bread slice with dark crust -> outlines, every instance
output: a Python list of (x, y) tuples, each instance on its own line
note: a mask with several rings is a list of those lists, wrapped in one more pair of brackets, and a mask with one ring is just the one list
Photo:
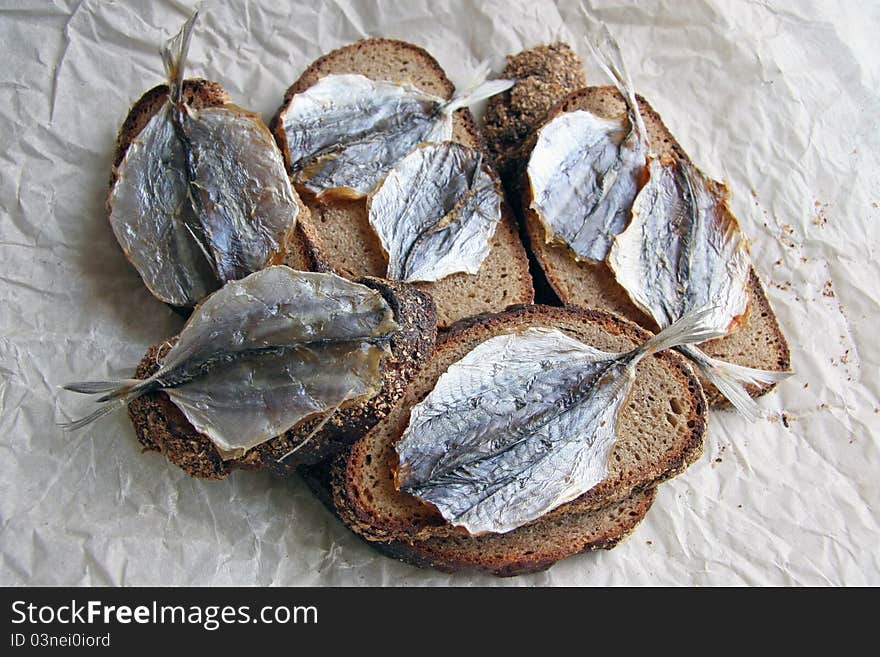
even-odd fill
[[(119, 131), (117, 138), (110, 180), (111, 189), (116, 181), (118, 168), (122, 162), (130, 145), (137, 137), (149, 121), (161, 108), (167, 100), (168, 90), (167, 84), (160, 84), (147, 91), (131, 108)], [(203, 79), (186, 79), (183, 86), (183, 100), (189, 106), (196, 109), (222, 106), (231, 103), (229, 96), (218, 83)], [(290, 234), (281, 263), (298, 270), (307, 271), (313, 270), (314, 266), (306, 240), (301, 228), (297, 227)], [(299, 210), (296, 222), (301, 222), (308, 214), (308, 209), (296, 193), (295, 196)], [(184, 314), (188, 313), (190, 309), (183, 309)], [(110, 212), (108, 196), (108, 217)]]
[[(502, 202), (502, 219), (490, 244), (490, 252), (477, 275), (454, 274), (436, 282), (414, 284), (420, 289), (432, 295), (436, 301), (439, 326), (444, 329), (460, 318), (486, 312), (496, 312), (515, 304), (532, 303), (534, 294), (526, 254), (519, 237), (516, 222), (507, 204)], [(280, 115), (289, 105), (294, 95), (306, 89), (328, 74), (357, 73), (376, 80), (405, 81), (426, 92), (449, 99), (455, 88), (434, 58), (424, 50), (412, 44), (390, 39), (367, 39), (335, 50), (315, 61), (287, 91), (282, 105), (270, 125), (289, 168), (290, 154)], [(300, 223), (308, 242), (311, 256), (319, 271), (331, 271), (350, 278), (361, 276), (385, 276), (387, 263), (380, 242), (369, 224), (365, 200), (319, 201), (305, 189), (300, 192), (312, 215)], [(453, 140), (474, 148), (482, 148), (482, 141), (468, 109), (455, 112)]]
[[(626, 106), (622, 97), (613, 86), (572, 89), (541, 121), (532, 125), (534, 131), (524, 141), (508, 169), (520, 178), (517, 182), (508, 182), (508, 187), (519, 192), (517, 207), (522, 217), (529, 249), (539, 263), (550, 286), (563, 303), (611, 310), (655, 331), (657, 325), (633, 304), (625, 290), (617, 283), (611, 270), (604, 264), (578, 263), (566, 245), (547, 244), (545, 229), (534, 212), (529, 209), (531, 199), (525, 174), (525, 166), (536, 139), (536, 131), (560, 113), (582, 109), (604, 117), (625, 116)], [(705, 352), (716, 358), (754, 368), (777, 371), (790, 370), (790, 350), (757, 274), (752, 267), (749, 280), (750, 316), (745, 325), (731, 335), (701, 345)], [(660, 157), (671, 157), (690, 162), (687, 155), (646, 100), (637, 96), (647, 130), (650, 149)], [(522, 62), (529, 62), (532, 69), (541, 68), (557, 72), (549, 75), (555, 79), (571, 79), (571, 57), (563, 58), (549, 51), (537, 48), (510, 58), (511, 75), (522, 69)], [(523, 102), (517, 92), (518, 83), (507, 98), (490, 99), (486, 117), (503, 116), (505, 112), (515, 112), (518, 104)], [(728, 405), (727, 401), (708, 381), (702, 381), (711, 405)], [(753, 397), (765, 394), (774, 388), (775, 384), (747, 387)], [(498, 151), (493, 154), (503, 160), (509, 157), (508, 151)], [(541, 85), (528, 89), (532, 95), (541, 93)], [(554, 98), (560, 87), (553, 87)]]
[[(335, 508), (344, 522), (370, 541), (408, 541), (466, 534), (462, 529), (451, 527), (434, 508), (394, 488), (392, 473), (398, 462), (394, 446), (408, 425), (410, 410), (432, 390), (438, 378), (449, 366), (488, 338), (537, 326), (554, 328), (597, 348), (612, 352), (625, 351), (649, 338), (650, 334), (633, 323), (603, 311), (543, 306), (528, 306), (463, 321), (442, 336), (433, 355), (424, 365), (392, 412), (352, 446), (345, 459), (336, 459), (330, 472)], [(668, 351), (646, 358), (638, 365), (636, 381), (619, 417), (618, 438), (609, 460), (609, 473), (605, 480), (575, 500), (543, 516), (546, 520), (593, 511), (623, 500), (683, 471), (701, 455), (706, 424), (706, 400), (690, 365), (677, 353)]]
[[(632, 532), (648, 511), (655, 497), (655, 488), (650, 488), (606, 508), (539, 521), (503, 535), (437, 537), (424, 540), (379, 542), (367, 540), (355, 527), (351, 527), (354, 532), (382, 554), (419, 567), (431, 567), (445, 572), (476, 571), (504, 577), (540, 572), (562, 559), (572, 555), (598, 549), (611, 549)], [(350, 517), (350, 512), (336, 505), (345, 505), (345, 499), (335, 500), (331, 488), (330, 467), (327, 462), (313, 466), (302, 466), (300, 473), (313, 491), (329, 510), (341, 518)]]
[[(214, 479), (222, 478), (235, 469), (268, 469), (279, 475), (289, 474), (299, 464), (317, 462), (349, 445), (388, 414), (395, 402), (402, 397), (407, 385), (432, 351), (436, 337), (436, 318), (433, 302), (429, 296), (409, 286), (367, 277), (358, 281), (379, 291), (388, 302), (400, 327), (391, 340), (391, 354), (382, 364), (383, 386), (379, 393), (370, 400), (341, 407), (320, 430), (306, 442), (307, 438), (321, 421), (322, 417), (307, 418), (282, 435), (253, 448), (237, 459), (224, 461), (211, 441), (197, 431), (164, 392), (151, 393), (131, 402), (128, 410), (138, 439), (146, 450), (161, 452), (173, 463), (195, 477)], [(174, 343), (175, 338), (151, 347), (137, 367), (135, 378), (146, 379), (159, 368), (161, 360)], [(283, 460), (280, 458), (295, 448), (296, 452)]]

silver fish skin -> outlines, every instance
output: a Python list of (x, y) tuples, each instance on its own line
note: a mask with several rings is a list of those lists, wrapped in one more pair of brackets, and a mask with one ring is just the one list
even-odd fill
[(586, 41), (597, 62), (618, 89), (627, 106), (626, 117), (604, 118), (584, 110), (560, 113), (539, 129), (526, 172), (532, 199), (529, 205), (545, 227), (545, 241), (562, 243), (569, 247), (577, 261), (604, 262), (613, 239), (628, 225), (632, 205), (644, 177), (648, 150), (647, 133), (634, 91), (618, 45), (605, 26), (596, 24), (586, 16), (592, 34)]
[(191, 306), (219, 287), (219, 282), (197, 236), (199, 225), (188, 196), (186, 153), (176, 134), (171, 117), (172, 107), (167, 103), (147, 124), (129, 147), (123, 161), (117, 169), (117, 179), (109, 195), (110, 223), (117, 240), (150, 291), (164, 302), (178, 306)]
[(633, 139), (629, 121), (603, 118), (582, 110), (560, 114), (539, 130), (537, 141), (529, 160), (527, 174), (532, 196), (530, 206), (544, 225), (547, 242), (562, 242), (570, 247), (577, 261), (603, 262), (614, 238), (628, 223), (632, 201), (636, 196), (645, 165), (645, 150), (642, 143)]
[(298, 205), (281, 156), (271, 134), (256, 114), (230, 105), (199, 110), (185, 108), (182, 123), (183, 131), (189, 144), (193, 176), (190, 182), (192, 194), (196, 195), (200, 225), (218, 278), (222, 282), (239, 279), (264, 267), (281, 253), (298, 216)]
[(750, 267), (748, 245), (727, 205), (727, 191), (723, 186), (708, 179), (687, 162), (653, 160), (649, 166), (650, 178), (635, 200), (632, 220), (628, 228), (616, 238), (609, 254), (608, 263), (616, 278), (637, 306), (652, 317), (662, 329), (695, 309), (715, 307), (714, 325), (725, 334), (747, 316), (749, 297), (747, 289)]
[(193, 306), (228, 280), (240, 278), (275, 261), (296, 221), (298, 206), (280, 154), (270, 133), (257, 115), (230, 105), (196, 111), (182, 103), (183, 69), (197, 12), (193, 14), (176, 36), (169, 40), (161, 52), (169, 81), (169, 100), (150, 120), (130, 146), (116, 171), (117, 177), (108, 199), (111, 226), (122, 248), (152, 293), (163, 301), (176, 306)]
[(368, 218), (388, 257), (387, 278), (406, 282), (435, 281), (458, 272), (476, 274), (489, 251), (489, 244), (501, 219), (501, 195), (495, 180), (485, 168), (481, 151), (452, 142), (442, 142), (418, 147), (395, 166), (368, 200)]
[(333, 409), (342, 403), (375, 395), (382, 386), (382, 364), (388, 353), (388, 343), (397, 326), (391, 308), (379, 292), (332, 274), (297, 272), (285, 266), (272, 266), (224, 286), (197, 307), (157, 372), (146, 380), (73, 384), (67, 389), (85, 393), (108, 393), (97, 400), (106, 404), (91, 416), (71, 424), (75, 428), (148, 392), (164, 389), (197, 430), (209, 437), (226, 460), (282, 433), (307, 416)]
[(488, 339), (448, 368), (425, 399), (411, 410), (409, 425), (396, 446), (400, 464), (396, 478), (400, 489), (434, 505), (446, 520), (474, 535), (509, 532), (582, 495), (607, 477), (609, 455), (616, 440), (619, 410), (629, 395), (637, 364), (644, 356), (679, 344), (716, 337), (718, 332), (705, 321), (705, 312), (689, 316), (629, 352), (616, 354), (600, 351), (555, 329), (533, 328)]
[(390, 169), (420, 143), (449, 140), (452, 136), (454, 111), (512, 86), (510, 81), (486, 80), (487, 68), (479, 84), (450, 100), (422, 92), (411, 85), (371, 79), (357, 74), (330, 74), (294, 97), (282, 116), (282, 125), (287, 139), (293, 180), (318, 196), (361, 198), (372, 192)]

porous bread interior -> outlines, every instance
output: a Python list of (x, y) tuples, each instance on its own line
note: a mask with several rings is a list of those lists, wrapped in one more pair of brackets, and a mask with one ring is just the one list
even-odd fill
[[(444, 328), (461, 318), (485, 312), (497, 312), (510, 305), (533, 302), (533, 292), (527, 259), (509, 210), (504, 203), (503, 218), (490, 242), (490, 252), (477, 275), (454, 274), (436, 282), (415, 284), (418, 288), (432, 295), (437, 307), (438, 325)], [(365, 200), (334, 201), (326, 203), (306, 198), (312, 217), (303, 223), (303, 229), (319, 252), (319, 259), (329, 268), (346, 277), (385, 276), (386, 260), (378, 238), (369, 223)], [(426, 92), (449, 98), (454, 88), (434, 59), (418, 47), (396, 41), (379, 39), (360, 42), (333, 52), (317, 61), (292, 88), (298, 90), (306, 89), (328, 73), (357, 73), (371, 78), (410, 83)], [(453, 140), (474, 148), (482, 147), (470, 113), (464, 110), (455, 113)]]
[[(478, 344), (493, 336), (536, 326), (556, 328), (573, 337), (605, 351), (615, 352), (628, 350), (647, 335), (641, 330), (608, 314), (537, 306), (502, 314), (447, 337), (409, 386), (402, 400), (382, 422), (378, 424), (351, 449), (346, 468), (344, 492), (366, 536), (380, 539), (412, 537), (422, 538), (463, 532), (448, 526), (436, 510), (394, 488), (392, 473), (398, 462), (394, 446), (408, 424), (410, 409), (427, 395), (443, 372)], [(699, 386), (690, 369), (678, 355), (669, 352), (644, 359), (638, 366), (636, 381), (620, 418), (617, 442), (611, 453), (608, 476), (604, 481), (577, 499), (548, 514), (545, 518), (596, 509), (625, 498), (681, 471), (701, 454), (705, 422), (705, 402)]]
[[(524, 207), (526, 230), (532, 251), (541, 264), (549, 282), (563, 303), (611, 310), (655, 331), (657, 325), (633, 304), (625, 290), (616, 281), (613, 274), (606, 264), (578, 263), (572, 256), (567, 246), (547, 243), (545, 230), (534, 212)], [(783, 371), (790, 368), (789, 348), (757, 276), (752, 269), (749, 286), (751, 308), (748, 321), (731, 335), (706, 343), (702, 347), (709, 355), (744, 366), (768, 370)], [(618, 91), (611, 86), (587, 88), (573, 94), (560, 104), (558, 111), (586, 110), (604, 117), (626, 116), (626, 106)], [(667, 156), (687, 160), (687, 156), (662, 122), (659, 116), (643, 98), (638, 99), (646, 127), (651, 150), (660, 157)], [(704, 382), (709, 400), (713, 404), (723, 402), (723, 398), (711, 384)], [(754, 395), (767, 393), (773, 386), (749, 389)], [(529, 198), (527, 189), (523, 197), (525, 205)]]

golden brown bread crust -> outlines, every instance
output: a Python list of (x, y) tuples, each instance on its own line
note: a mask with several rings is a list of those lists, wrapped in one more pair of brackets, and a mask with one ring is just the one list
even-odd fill
[[(502, 202), (502, 223), (497, 230), (488, 258), (477, 275), (454, 274), (436, 282), (414, 284), (420, 289), (436, 297), (438, 308), (438, 325), (445, 328), (461, 317), (452, 300), (479, 306), (478, 312), (488, 309), (498, 311), (509, 305), (533, 302), (534, 293), (527, 255), (520, 239), (517, 222), (507, 203)], [(302, 187), (300, 192), (311, 211), (310, 217), (300, 224), (314, 270), (330, 271), (350, 278), (363, 275), (384, 276), (386, 264), (381, 247), (368, 222), (364, 200), (321, 202)], [(395, 54), (401, 59), (412, 58), (405, 66), (420, 67), (418, 73), (405, 67), (396, 72), (403, 78), (418, 74), (420, 81), (416, 86), (427, 92), (447, 98), (452, 96), (454, 87), (436, 60), (422, 48), (406, 42), (392, 39), (366, 39), (333, 51), (316, 60), (287, 91), (281, 106), (269, 125), (284, 156), (286, 165), (290, 169), (290, 153), (281, 118), (294, 95), (310, 87), (325, 75), (333, 73), (356, 72), (367, 74), (377, 58)], [(345, 208), (347, 233), (358, 245), (352, 262), (342, 262), (322, 240), (321, 226), (329, 209)], [(472, 147), (484, 150), (484, 142), (468, 109), (464, 108), (455, 113), (454, 139)], [(504, 273), (496, 277), (488, 274), (502, 268)]]
[[(361, 466), (376, 463), (391, 470), (394, 458), (385, 446), (383, 455), (374, 452), (371, 442), (374, 433), (381, 441), (380, 425), (369, 435), (354, 444), (345, 458), (334, 459), (330, 473), (335, 506), (344, 522), (369, 540), (425, 539), (443, 536), (465, 534), (464, 530), (451, 527), (437, 512), (424, 505), (412, 505), (412, 499), (397, 492), (394, 504), (410, 507), (390, 514), (378, 506), (370, 486), (389, 486), (388, 482), (375, 482)], [(640, 462), (633, 478), (625, 477), (621, 469), (613, 469), (608, 478), (577, 499), (553, 511), (543, 518), (552, 518), (604, 507), (645, 490), (682, 472), (701, 455), (707, 419), (705, 397), (689, 363), (676, 352), (667, 351), (649, 357), (664, 363), (663, 372), (675, 379), (679, 387), (690, 397), (680, 405), (687, 411), (674, 447), (662, 447), (663, 453), (653, 454), (651, 462)], [(470, 348), (496, 334), (529, 326), (553, 326), (569, 332), (576, 326), (596, 326), (622, 349), (644, 342), (651, 334), (633, 323), (604, 311), (573, 307), (521, 306), (497, 314), (477, 316), (458, 323), (440, 337), (435, 353), (401, 404), (420, 401), (430, 390), (421, 387), (431, 381), (421, 381), (434, 362), (444, 364), (450, 357), (445, 354), (464, 345)], [(625, 409), (620, 431), (631, 424), (626, 418), (638, 414), (635, 410)], [(611, 459), (616, 459), (626, 440), (620, 440), (612, 452)], [(406, 426), (394, 424), (394, 442)], [(402, 408), (393, 411), (395, 422)]]
[[(281, 436), (253, 448), (237, 459), (224, 462), (213, 443), (205, 436), (197, 432), (164, 392), (148, 394), (130, 403), (129, 412), (138, 439), (146, 450), (161, 452), (173, 463), (195, 477), (213, 479), (223, 478), (234, 469), (268, 469), (279, 475), (289, 474), (299, 464), (316, 462), (349, 445), (387, 414), (392, 406), (403, 394), (405, 387), (432, 351), (436, 337), (436, 322), (433, 302), (428, 296), (408, 286), (377, 279), (361, 279), (362, 283), (379, 291), (391, 306), (400, 328), (391, 341), (392, 355), (383, 362), (383, 387), (373, 399), (341, 408), (305, 445), (283, 461), (278, 461), (282, 456), (302, 443), (321, 421), (321, 417), (304, 420)], [(174, 343), (173, 339), (152, 347), (137, 367), (136, 378), (147, 378), (159, 368), (159, 362)]]
[[(168, 88), (167, 84), (160, 84), (145, 92), (131, 108), (118, 133), (109, 185), (111, 191), (117, 179), (117, 169), (122, 162), (130, 145), (137, 137), (149, 121), (167, 100)], [(195, 109), (221, 106), (231, 102), (229, 96), (218, 83), (200, 78), (184, 80), (183, 97), (186, 104)], [(298, 225), (290, 235), (283, 256), (283, 263), (297, 270), (311, 271), (315, 269), (307, 239)], [(308, 209), (296, 193), (295, 197), (299, 209), (298, 222), (308, 215)], [(182, 314), (188, 315), (191, 309), (187, 308), (173, 308)], [(106, 206), (110, 216), (109, 195)]]
[[(324, 505), (366, 543), (384, 555), (419, 567), (434, 568), (443, 572), (481, 572), (500, 577), (507, 577), (541, 572), (566, 557), (598, 549), (611, 549), (631, 533), (644, 517), (655, 499), (655, 489), (651, 488), (609, 508), (563, 518), (538, 520), (529, 531), (547, 534), (567, 529), (570, 537), (565, 545), (545, 540), (536, 545), (527, 542), (522, 535), (526, 532), (516, 530), (506, 535), (476, 537), (464, 536), (434, 538), (425, 540), (380, 542), (367, 539), (356, 526), (349, 525), (350, 511), (344, 508), (345, 500), (337, 504), (332, 491), (332, 481), (329, 462), (302, 467), (298, 470), (311, 489)], [(342, 453), (337, 458), (344, 459), (346, 454)]]

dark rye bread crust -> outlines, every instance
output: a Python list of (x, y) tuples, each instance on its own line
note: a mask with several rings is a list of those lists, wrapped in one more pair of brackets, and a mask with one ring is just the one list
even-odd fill
[[(211, 441), (197, 431), (164, 392), (148, 394), (130, 403), (129, 412), (138, 439), (147, 451), (160, 451), (173, 463), (194, 477), (213, 479), (223, 478), (235, 469), (267, 469), (278, 475), (288, 475), (300, 464), (317, 462), (349, 445), (385, 416), (404, 392), (407, 385), (432, 351), (436, 337), (436, 320), (433, 302), (428, 296), (409, 286), (376, 279), (360, 279), (361, 283), (379, 291), (390, 305), (400, 328), (391, 341), (391, 354), (383, 363), (383, 387), (373, 399), (342, 407), (315, 435), (292, 455), (279, 462), (282, 456), (304, 442), (323, 418), (317, 417), (304, 420), (280, 436), (253, 448), (237, 459), (224, 461)], [(159, 368), (159, 364), (176, 339), (153, 346), (138, 365), (135, 376), (141, 379), (147, 378)]]
[[(607, 508), (534, 523), (506, 534), (477, 537), (463, 536), (440, 537), (419, 541), (399, 541), (379, 542), (367, 540), (353, 525), (349, 527), (359, 538), (384, 555), (418, 567), (432, 568), (449, 573), (465, 571), (481, 572), (501, 577), (507, 577), (541, 572), (566, 557), (598, 549), (611, 549), (632, 532), (648, 511), (655, 498), (655, 489), (651, 488)], [(330, 464), (326, 463), (300, 467), (299, 472), (311, 489), (326, 507), (340, 519), (350, 517), (350, 513), (336, 505), (331, 488)]]
[[(533, 302), (534, 294), (526, 253), (520, 240), (517, 223), (506, 202), (502, 202), (502, 220), (490, 245), (490, 252), (477, 275), (458, 273), (432, 283), (415, 283), (416, 287), (434, 296), (437, 303), (439, 327), (445, 328), (461, 317), (488, 311), (496, 312), (510, 305)], [(333, 51), (315, 61), (287, 91), (282, 104), (270, 125), (289, 168), (290, 152), (280, 117), (294, 96), (312, 86), (323, 76), (333, 73), (358, 73), (374, 79), (406, 80), (426, 92), (449, 98), (454, 92), (454, 86), (434, 58), (422, 48), (409, 43), (392, 39), (366, 39)], [(308, 190), (300, 188), (300, 193), (312, 212), (310, 218), (301, 223), (316, 270), (331, 271), (350, 278), (367, 275), (380, 277), (385, 275), (387, 263), (380, 242), (368, 223), (365, 200), (318, 201)], [(484, 151), (484, 144), (469, 110), (463, 107), (454, 114), (453, 140)], [(334, 243), (323, 237), (328, 230), (339, 230), (342, 222), (346, 242)]]
[[(436, 510), (394, 489), (392, 472), (397, 460), (393, 447), (408, 424), (409, 409), (424, 398), (450, 364), (490, 337), (534, 326), (552, 327), (605, 350), (626, 350), (646, 340), (651, 335), (633, 323), (606, 312), (573, 307), (521, 306), (499, 314), (476, 317), (460, 322), (442, 335), (435, 351), (392, 412), (349, 450), (345, 458), (334, 459), (330, 474), (337, 512), (346, 524), (370, 541), (417, 540), (465, 534), (464, 530), (450, 526)], [(667, 351), (646, 358), (639, 364), (637, 378), (620, 418), (618, 441), (611, 453), (608, 478), (583, 495), (543, 517), (549, 519), (596, 510), (615, 503), (679, 474), (702, 454), (706, 422), (706, 402), (701, 388), (688, 362), (675, 352)]]
[[(131, 108), (119, 131), (117, 138), (109, 186), (111, 191), (118, 177), (117, 171), (125, 156), (130, 145), (137, 137), (149, 121), (164, 104), (167, 100), (168, 88), (167, 84), (160, 84), (147, 91)], [(203, 79), (186, 79), (183, 88), (183, 98), (185, 103), (195, 109), (201, 109), (222, 106), (231, 102), (229, 96), (218, 83)], [(315, 269), (307, 239), (298, 225), (289, 237), (281, 263), (298, 270), (310, 271)], [(308, 215), (308, 209), (295, 192), (295, 196), (299, 210), (298, 222)], [(190, 309), (178, 309), (185, 314), (189, 313)], [(109, 198), (108, 194), (107, 212), (110, 216)]]

